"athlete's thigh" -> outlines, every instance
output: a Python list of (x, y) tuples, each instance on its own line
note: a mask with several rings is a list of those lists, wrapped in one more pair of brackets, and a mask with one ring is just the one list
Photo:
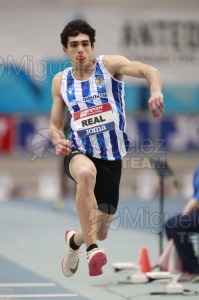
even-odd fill
[(69, 166), (69, 171), (71, 175), (77, 183), (78, 181), (78, 177), (81, 172), (91, 172), (95, 177), (96, 175), (96, 169), (94, 164), (93, 163), (86, 155), (82, 154), (77, 154), (79, 155), (75, 155), (70, 161)]

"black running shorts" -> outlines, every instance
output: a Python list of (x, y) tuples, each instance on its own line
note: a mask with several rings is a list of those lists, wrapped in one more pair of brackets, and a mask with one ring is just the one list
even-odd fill
[[(119, 197), (119, 188), (121, 175), (122, 165), (122, 161), (120, 160), (111, 161), (98, 159), (93, 157), (87, 156), (94, 164), (96, 168), (97, 172), (96, 182), (94, 192), (98, 206), (98, 209), (103, 212), (110, 215), (115, 214), (118, 205)], [(74, 180), (70, 173), (69, 168), (69, 164), (71, 159), (76, 155), (81, 154), (86, 155), (81, 152), (77, 150), (73, 150), (70, 155), (65, 157), (64, 162), (64, 166), (66, 174), (73, 180)]]

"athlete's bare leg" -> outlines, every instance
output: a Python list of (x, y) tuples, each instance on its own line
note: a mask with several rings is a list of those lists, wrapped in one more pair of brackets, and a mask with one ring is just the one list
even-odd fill
[[(98, 215), (96, 221), (95, 219), (97, 226), (98, 227), (94, 226), (91, 229), (90, 227), (89, 236), (91, 233), (92, 235), (94, 230), (97, 230), (97, 240), (103, 240), (107, 238), (108, 232), (111, 222), (113, 218), (113, 215), (109, 215), (104, 213), (100, 211), (98, 211)], [(74, 237), (74, 241), (77, 246), (80, 246), (85, 243), (83, 235), (84, 234), (80, 231), (76, 233)]]
[[(83, 238), (86, 244), (87, 249), (91, 244), (96, 244), (97, 238), (97, 224), (96, 220), (98, 215), (97, 204), (94, 193), (94, 190), (96, 178), (96, 169), (92, 161), (84, 155), (79, 154), (73, 157), (70, 162), (69, 169), (72, 176), (75, 180), (77, 184), (76, 195), (76, 206), (80, 222)], [(91, 228), (92, 230), (92, 235), (91, 232)]]
[(97, 224), (98, 224), (97, 229), (97, 239), (100, 240), (104, 240), (106, 239), (108, 235), (108, 231), (113, 218), (113, 215), (111, 215), (104, 213), (100, 211), (99, 211), (98, 215), (98, 219)]

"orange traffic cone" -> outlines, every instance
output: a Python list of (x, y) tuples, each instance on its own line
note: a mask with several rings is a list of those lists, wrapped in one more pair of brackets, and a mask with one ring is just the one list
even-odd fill
[(149, 272), (151, 272), (152, 269), (150, 264), (149, 257), (148, 253), (147, 248), (142, 248), (140, 254), (138, 262), (138, 264), (140, 267), (140, 271), (144, 273)]

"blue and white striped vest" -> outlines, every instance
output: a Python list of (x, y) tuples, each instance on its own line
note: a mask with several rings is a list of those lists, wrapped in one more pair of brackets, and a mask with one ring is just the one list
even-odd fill
[(95, 70), (91, 76), (85, 81), (76, 80), (73, 76), (72, 71), (72, 67), (65, 69), (63, 73), (62, 80), (61, 95), (69, 110), (71, 118), (70, 123), (70, 140), (73, 149), (77, 149), (90, 156), (106, 160), (121, 160), (126, 154), (129, 144), (128, 138), (125, 132), (126, 126), (126, 120), (124, 108), (124, 83), (115, 79), (107, 70), (102, 62), (103, 56), (98, 56), (96, 63)]

